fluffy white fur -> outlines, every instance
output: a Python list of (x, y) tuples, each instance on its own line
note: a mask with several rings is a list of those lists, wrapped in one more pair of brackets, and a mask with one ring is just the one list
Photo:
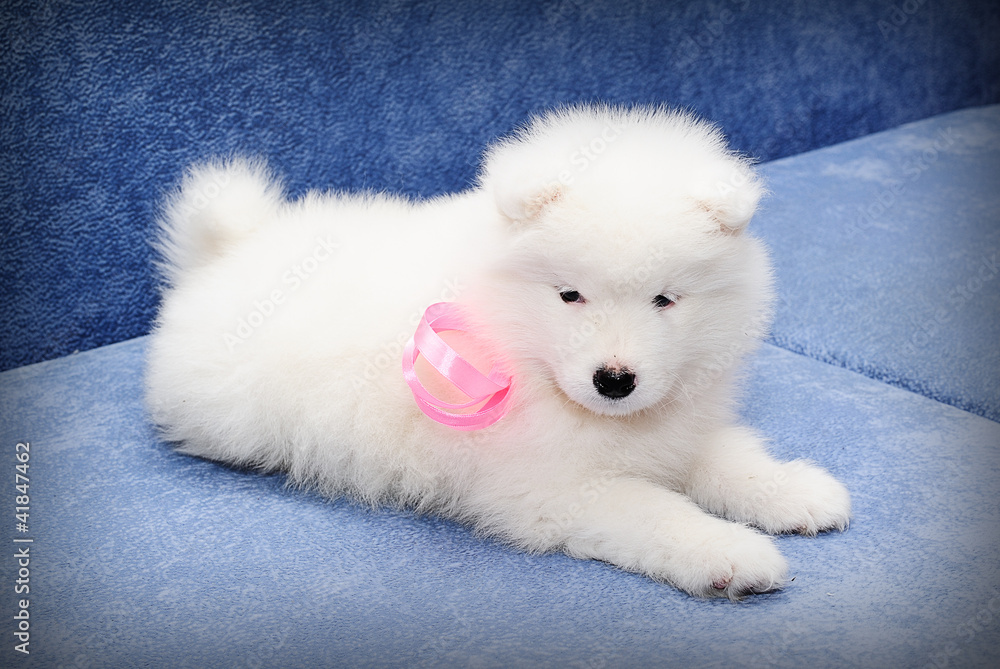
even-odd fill
[[(848, 525), (851, 504), (846, 489), (823, 470), (806, 462), (779, 463), (767, 455), (760, 436), (736, 423), (733, 400), (737, 369), (766, 333), (772, 302), (771, 271), (764, 247), (745, 230), (763, 190), (749, 163), (728, 150), (720, 131), (687, 115), (664, 110), (579, 107), (543, 115), (488, 151), (479, 186), (462, 194), (418, 202), (377, 195), (312, 194), (290, 202), (263, 165), (237, 160), (194, 168), (166, 208), (160, 242), (166, 286), (149, 353), (147, 399), (152, 418), (184, 452), (232, 464), (288, 472), (292, 481), (377, 504), (404, 505), (453, 517), (529, 551), (563, 550), (573, 556), (603, 560), (672, 584), (694, 595), (734, 597), (781, 587), (787, 564), (766, 533), (812, 533)], [(499, 360), (515, 378), (511, 412), (491, 428), (465, 433), (437, 424), (419, 412), (399, 370), (401, 349), (426, 306), (442, 299), (462, 304), (473, 325), (456, 343), (481, 364)], [(621, 398), (599, 393), (594, 374), (603, 367), (611, 374), (634, 374), (634, 390)]]

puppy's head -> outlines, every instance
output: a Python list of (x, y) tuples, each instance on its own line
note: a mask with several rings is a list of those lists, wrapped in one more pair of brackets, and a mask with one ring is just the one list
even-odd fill
[(619, 109), (580, 107), (542, 116), (489, 151), (481, 182), (509, 224), (510, 244), (499, 269), (491, 304), (508, 346), (530, 371), (581, 406), (599, 414), (626, 415), (664, 405), (727, 379), (730, 370), (761, 339), (769, 322), (771, 295), (769, 262), (761, 245), (744, 232), (762, 194), (760, 181), (748, 162), (727, 149), (720, 131), (685, 114), (657, 109)]

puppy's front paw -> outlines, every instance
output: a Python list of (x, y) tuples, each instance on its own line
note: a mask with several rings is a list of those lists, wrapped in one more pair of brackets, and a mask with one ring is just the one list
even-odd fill
[(725, 596), (735, 600), (745, 595), (772, 591), (783, 586), (787, 572), (787, 563), (770, 538), (746, 527), (730, 523), (717, 525), (698, 536), (690, 536), (690, 542), (678, 547), (667, 578), (680, 588), (696, 596), (709, 597)]
[(761, 482), (761, 489), (754, 497), (754, 524), (771, 533), (799, 533), (807, 535), (814, 535), (822, 531), (835, 529), (842, 530), (847, 528), (851, 515), (850, 496), (846, 487), (821, 468), (804, 461), (794, 461), (780, 465), (768, 481)]

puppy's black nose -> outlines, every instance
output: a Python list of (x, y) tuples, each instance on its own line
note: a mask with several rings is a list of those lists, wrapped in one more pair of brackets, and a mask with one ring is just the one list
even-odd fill
[(625, 397), (631, 393), (636, 387), (634, 374), (626, 368), (619, 370), (613, 370), (606, 367), (601, 367), (594, 373), (593, 380), (594, 385), (600, 394), (611, 399), (617, 399)]

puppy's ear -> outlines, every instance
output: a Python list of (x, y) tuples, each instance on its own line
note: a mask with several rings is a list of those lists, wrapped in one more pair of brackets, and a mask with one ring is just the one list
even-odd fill
[(742, 163), (727, 175), (710, 181), (714, 181), (710, 187), (696, 197), (697, 206), (710, 215), (722, 233), (733, 235), (740, 234), (747, 226), (756, 210), (760, 200), (765, 191), (760, 178), (750, 166)]
[(565, 198), (569, 187), (567, 182), (559, 179), (560, 169), (565, 169), (559, 160), (566, 152), (562, 146), (553, 147), (547, 142), (529, 137), (528, 131), (524, 130), (517, 136), (497, 143), (487, 152), (479, 182), (482, 188), (491, 192), (499, 211), (514, 224), (529, 224), (537, 220), (551, 207)]
[(539, 219), (545, 210), (562, 199), (565, 192), (565, 185), (558, 181), (554, 181), (547, 184), (531, 183), (517, 184), (505, 183), (494, 183), (494, 197), (498, 208), (507, 218), (516, 223), (529, 223)]

